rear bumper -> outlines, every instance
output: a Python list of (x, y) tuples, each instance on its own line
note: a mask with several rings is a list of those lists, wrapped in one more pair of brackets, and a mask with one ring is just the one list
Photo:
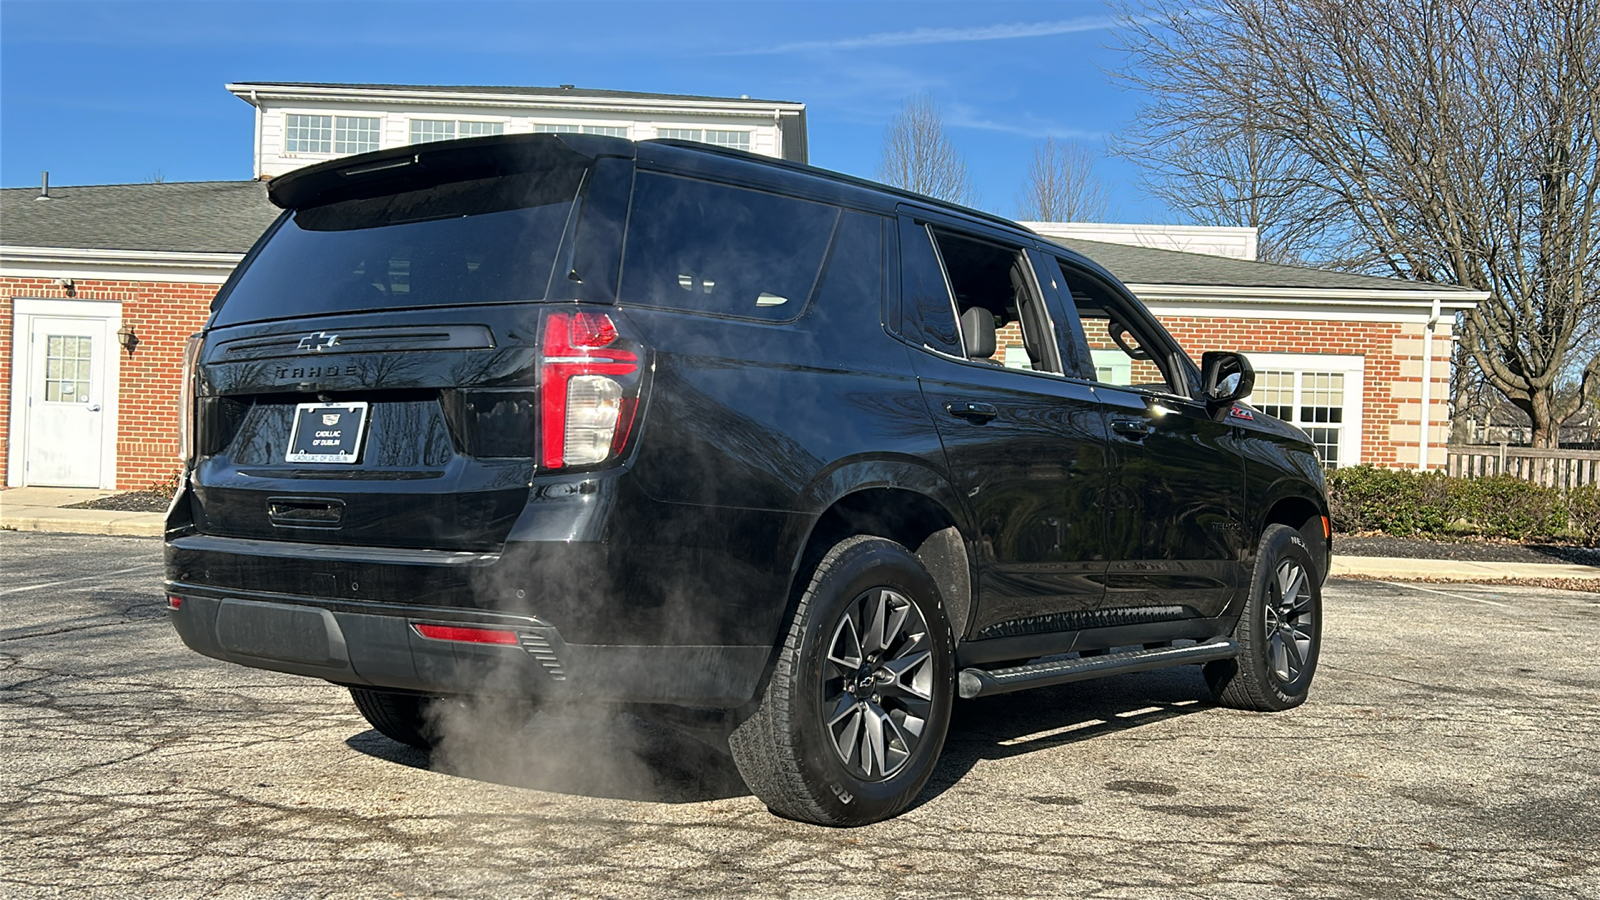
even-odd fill
[[(554, 626), (535, 617), (301, 597), (224, 594), (199, 586), (167, 582), (167, 593), (181, 602), (168, 614), (187, 646), (207, 656), (252, 667), (321, 678), (340, 684), (435, 694), (482, 694), (732, 707), (752, 699), (766, 665), (769, 647), (748, 645), (692, 645), (570, 644)], [(424, 638), (413, 625), (430, 623), (508, 630), (516, 634), (516, 644), (486, 644)]]

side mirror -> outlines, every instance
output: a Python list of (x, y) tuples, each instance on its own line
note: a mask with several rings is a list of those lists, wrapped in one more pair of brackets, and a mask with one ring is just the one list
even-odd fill
[(1242, 353), (1227, 351), (1210, 351), (1202, 355), (1202, 392), (1208, 407), (1214, 410), (1234, 403), (1249, 396), (1253, 388), (1255, 377), (1254, 371), (1248, 360)]

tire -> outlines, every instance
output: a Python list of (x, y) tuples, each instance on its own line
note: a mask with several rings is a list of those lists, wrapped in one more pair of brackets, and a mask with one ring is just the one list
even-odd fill
[(420, 696), (349, 687), (350, 693), (358, 709), (375, 730), (400, 743), (426, 751), (433, 746), (428, 734), (425, 712), (428, 699)]
[(1259, 546), (1249, 594), (1233, 634), (1242, 649), (1238, 657), (1206, 664), (1203, 670), (1215, 700), (1222, 706), (1253, 711), (1280, 711), (1295, 707), (1306, 701), (1320, 652), (1321, 620), (1321, 577), (1315, 559), (1302, 534), (1287, 526), (1275, 524), (1267, 527)]
[(748, 788), (779, 816), (822, 825), (857, 826), (888, 819), (907, 808), (931, 776), (948, 730), (955, 683), (951, 633), (936, 584), (921, 563), (900, 544), (873, 536), (854, 536), (838, 543), (823, 557), (801, 599), (756, 712), (731, 732), (728, 745)]

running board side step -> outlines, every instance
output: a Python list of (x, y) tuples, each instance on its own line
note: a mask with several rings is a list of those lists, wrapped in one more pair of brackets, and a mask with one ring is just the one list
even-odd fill
[(965, 668), (959, 674), (959, 696), (966, 699), (1066, 683), (1111, 675), (1133, 673), (1188, 664), (1201, 663), (1236, 657), (1240, 651), (1238, 643), (1231, 639), (1215, 639), (1184, 647), (1166, 647), (1034, 663), (998, 669)]

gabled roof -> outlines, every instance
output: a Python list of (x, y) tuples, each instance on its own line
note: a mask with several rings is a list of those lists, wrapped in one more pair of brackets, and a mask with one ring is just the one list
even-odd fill
[[(244, 254), (280, 212), (267, 198), (267, 184), (255, 181), (241, 181), (51, 187), (49, 200), (39, 200), (39, 188), (0, 189), (0, 244), (8, 247)], [(1225, 293), (1235, 288), (1293, 292), (1356, 292), (1369, 296), (1380, 292), (1459, 296), (1461, 306), (1471, 306), (1483, 294), (1445, 285), (1424, 285), (1394, 279), (1069, 238), (1049, 239), (1091, 258), (1129, 286), (1165, 286), (1204, 289)]]
[(39, 187), (0, 189), (0, 244), (11, 247), (183, 252), (245, 253), (280, 212), (267, 199), (266, 184), (254, 181), (73, 186), (50, 186), (48, 199), (39, 199)]
[(1439, 291), (1463, 293), (1463, 301), (1470, 301), (1477, 293), (1459, 287), (1402, 281), (1397, 279), (1154, 248), (1115, 244), (1071, 238), (1044, 236), (1048, 240), (1088, 256), (1127, 284), (1344, 290)]

